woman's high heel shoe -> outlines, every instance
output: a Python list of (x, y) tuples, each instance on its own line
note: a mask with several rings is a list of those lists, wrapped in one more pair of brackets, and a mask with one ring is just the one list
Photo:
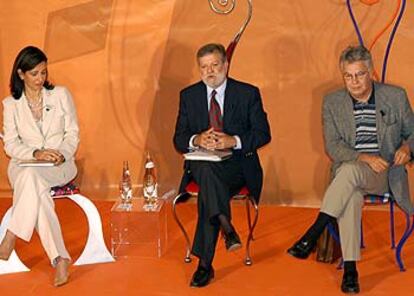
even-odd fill
[(14, 234), (9, 231), (7, 231), (5, 236), (3, 240), (0, 245), (0, 260), (8, 260), (14, 248), (16, 238)]
[(58, 260), (56, 267), (56, 272), (54, 282), (54, 286), (57, 287), (61, 286), (67, 283), (69, 278), (69, 275), (68, 268), (71, 260), (59, 257)]

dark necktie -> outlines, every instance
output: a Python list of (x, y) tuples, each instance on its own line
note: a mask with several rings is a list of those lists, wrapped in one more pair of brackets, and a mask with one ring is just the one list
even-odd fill
[(211, 96), (210, 104), (209, 117), (210, 123), (210, 127), (213, 127), (215, 131), (222, 131), (223, 127), (222, 116), (219, 103), (217, 102), (216, 98), (216, 94), (217, 94), (216, 90), (213, 90)]

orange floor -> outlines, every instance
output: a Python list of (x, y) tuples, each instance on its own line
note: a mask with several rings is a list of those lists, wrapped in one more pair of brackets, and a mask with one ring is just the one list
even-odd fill
[[(214, 264), (217, 275), (210, 285), (201, 289), (189, 288), (188, 283), (196, 265), (195, 261), (189, 264), (183, 263), (184, 241), (180, 236), (169, 212), (168, 219), (168, 248), (166, 253), (161, 259), (153, 258), (133, 258), (120, 260), (115, 263), (100, 264), (76, 267), (71, 267), (71, 276), (69, 284), (55, 289), (51, 284), (53, 277), (53, 271), (36, 235), (29, 244), (19, 242), (16, 251), (31, 271), (25, 273), (0, 275), (0, 295), (184, 295), (341, 295), (340, 290), (341, 272), (335, 269), (334, 265), (317, 263), (313, 258), (303, 261), (296, 260), (286, 254), (286, 249), (305, 229), (313, 220), (316, 213), (314, 209), (293, 208), (272, 206), (262, 206), (260, 219), (257, 227), (256, 238), (252, 246), (253, 266), (247, 267), (242, 264), (243, 251), (227, 254), (221, 241), (219, 244)], [(363, 260), (359, 265), (361, 288), (361, 295), (413, 295), (414, 263), (414, 239), (408, 240), (403, 254), (407, 272), (400, 272), (395, 264), (393, 252), (389, 249), (387, 212), (375, 210), (367, 210), (364, 215), (365, 236), (367, 247), (363, 252)], [(68, 200), (57, 200), (56, 207), (62, 226), (67, 247), (74, 260), (79, 255), (87, 237), (86, 220), (81, 211)], [(112, 202), (95, 202), (102, 216), (106, 241), (109, 246), (110, 209)], [(233, 209), (234, 223), (238, 229), (242, 238), (246, 237), (247, 228), (244, 218), (244, 207), (236, 205)], [(193, 231), (195, 220), (195, 204), (182, 205), (181, 211), (186, 225)], [(0, 199), (0, 217), (4, 214), (7, 208), (11, 203), (11, 199)], [(397, 229), (400, 233), (404, 221), (398, 216)]]

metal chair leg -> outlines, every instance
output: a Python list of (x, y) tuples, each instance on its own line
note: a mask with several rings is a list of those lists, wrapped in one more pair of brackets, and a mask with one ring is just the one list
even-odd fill
[[(411, 217), (410, 215), (404, 212), (406, 219), (406, 226), (403, 234), (396, 247), (395, 244), (395, 211), (394, 209), (395, 205), (395, 201), (391, 198), (388, 199), (390, 206), (390, 229), (391, 249), (395, 249), (395, 254), (396, 260), (401, 272), (406, 270), (405, 269), (403, 261), (401, 257), (402, 249), (404, 245), (414, 230), (414, 216)], [(340, 240), (336, 232), (333, 228), (331, 224), (327, 224), (328, 230), (331, 235), (336, 241), (340, 243)], [(361, 248), (364, 247), (362, 232), (362, 220), (361, 223)], [(340, 269), (343, 263), (342, 259), (337, 268)]]
[(190, 193), (185, 192), (183, 193), (181, 193), (176, 196), (173, 201), (173, 214), (174, 218), (183, 234), (185, 238), (186, 242), (186, 254), (184, 259), (185, 263), (190, 263), (192, 260), (190, 256), (191, 256), (191, 243), (188, 235), (183, 225), (179, 219), (177, 214), (176, 211), (176, 205), (178, 200), (183, 196), (188, 194)]
[(341, 257), (336, 268), (338, 270), (340, 270), (344, 268), (344, 261), (342, 257)]
[(255, 241), (254, 240), (254, 237), (252, 229), (251, 215), (250, 210), (250, 201), (248, 196), (247, 195), (245, 199), (246, 205), (247, 218), (249, 233), (250, 231), (252, 232), (252, 236), (251, 240)]
[(411, 225), (411, 218), (409, 214), (405, 213), (406, 219), (406, 228), (402, 237), (397, 246), (396, 251), (396, 259), (401, 272), (404, 271), (405, 271), (405, 269), (401, 256), (402, 249), (405, 243), (413, 231), (414, 229), (414, 215), (413, 218), (413, 222)]
[(390, 226), (391, 244), (391, 249), (395, 249), (395, 232), (394, 215), (394, 200), (391, 199), (389, 202), (390, 204)]
[(365, 248), (364, 238), (363, 231), (363, 225), (362, 220), (361, 218), (360, 235), (360, 248), (363, 249)]
[(246, 245), (246, 252), (245, 265), (249, 266), (252, 265), (252, 260), (250, 254), (250, 242), (252, 241), (253, 237), (253, 232), (256, 226), (258, 219), (259, 212), (258, 211), (258, 207), (256, 202), (253, 197), (249, 196), (247, 198), (251, 203), (255, 211), (255, 215), (252, 226), (249, 230), (249, 233)]
[(327, 226), (328, 231), (334, 240), (340, 244), (340, 238), (335, 229), (334, 230), (334, 226), (330, 223), (328, 223)]
[[(258, 206), (254, 198), (250, 196), (246, 196), (246, 205), (249, 233), (247, 240), (246, 247), (246, 253), (244, 263), (248, 266), (252, 265), (252, 260), (250, 254), (250, 244), (253, 239), (253, 233), (257, 223), (259, 214), (258, 210)], [(173, 216), (181, 231), (185, 238), (186, 242), (186, 254), (184, 260), (187, 264), (192, 261), (191, 256), (191, 242), (187, 232), (184, 227), (177, 214), (177, 204), (180, 199), (186, 195), (191, 195), (189, 192), (185, 192), (177, 195), (174, 199), (172, 203)], [(255, 215), (253, 221), (251, 215), (250, 210), (250, 206), (249, 202), (254, 207)]]
[[(331, 223), (328, 223), (326, 227), (327, 227), (328, 232), (336, 242), (340, 244), (340, 238), (334, 227)], [(338, 264), (336, 268), (339, 270), (343, 268), (344, 262), (343, 258), (341, 257)]]

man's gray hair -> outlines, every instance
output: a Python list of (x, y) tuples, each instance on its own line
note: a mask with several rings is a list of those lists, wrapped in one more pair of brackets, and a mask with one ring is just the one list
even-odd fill
[(197, 51), (197, 56), (196, 54), (197, 59), (201, 59), (200, 58), (205, 56), (206, 55), (214, 53), (219, 53), (223, 62), (227, 61), (226, 60), (226, 52), (225, 48), (222, 44), (216, 43), (210, 43), (203, 46)]
[(372, 69), (373, 67), (372, 57), (370, 52), (363, 46), (360, 45), (356, 46), (349, 46), (340, 54), (339, 64), (341, 68), (344, 62), (350, 63), (353, 63), (359, 61), (364, 61), (369, 69)]

